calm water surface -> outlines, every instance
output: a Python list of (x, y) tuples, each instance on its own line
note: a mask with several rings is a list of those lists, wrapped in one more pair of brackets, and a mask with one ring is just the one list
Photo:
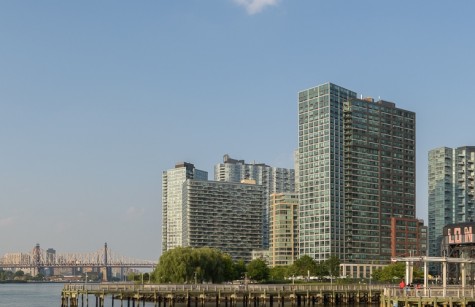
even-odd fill
[(61, 291), (63, 287), (63, 284), (37, 283), (30, 283), (26, 284), (0, 284), (0, 307), (36, 307), (59, 306), (61, 305)]
[[(26, 284), (0, 284), (0, 307), (61, 307), (61, 292), (63, 288), (63, 284), (55, 283), (28, 283)], [(89, 296), (89, 306), (91, 307), (95, 306), (95, 296)], [(110, 295), (105, 301), (105, 307), (112, 306)], [(116, 300), (114, 306), (120, 306), (120, 301)], [(145, 306), (150, 307), (154, 305), (147, 302)], [(81, 306), (81, 299), (79, 299), (79, 306)], [(84, 299), (84, 306), (86, 306), (86, 299)]]

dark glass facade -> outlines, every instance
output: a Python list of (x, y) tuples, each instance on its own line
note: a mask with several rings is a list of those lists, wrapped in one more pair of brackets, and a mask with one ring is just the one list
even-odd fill
[[(344, 103), (344, 159), (345, 169), (344, 173), (345, 189), (345, 235), (346, 261), (358, 263), (373, 263), (386, 262), (393, 256), (401, 256), (400, 254), (394, 255), (395, 247), (392, 243), (398, 242), (397, 253), (405, 253), (409, 250), (418, 250), (418, 239), (417, 222), (415, 215), (415, 113), (397, 108), (394, 103), (383, 101), (375, 102), (371, 99), (352, 99)], [(405, 232), (395, 232), (396, 228), (391, 226), (391, 218), (397, 218), (399, 224), (404, 221)], [(399, 243), (405, 241), (405, 246)]]

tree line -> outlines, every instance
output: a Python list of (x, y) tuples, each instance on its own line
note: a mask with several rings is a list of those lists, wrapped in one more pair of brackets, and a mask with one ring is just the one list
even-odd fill
[[(326, 260), (319, 262), (307, 255), (303, 255), (291, 265), (285, 266), (277, 266), (270, 268), (264, 260), (256, 259), (246, 263), (242, 260), (233, 261), (229, 254), (224, 253), (217, 249), (207, 247), (203, 248), (178, 247), (162, 254), (156, 267), (145, 279), (151, 282), (160, 283), (219, 283), (246, 279), (263, 283), (285, 283), (295, 278), (308, 281), (309, 277), (325, 279), (340, 277), (340, 259), (333, 255)], [(391, 263), (384, 267), (374, 270), (371, 278), (373, 282), (392, 283), (398, 282), (405, 277), (405, 263)], [(420, 268), (414, 267), (413, 276), (414, 280), (423, 278), (423, 272)], [(346, 278), (350, 283), (352, 278)]]
[(15, 282), (22, 281), (27, 281), (31, 280), (36, 281), (41, 280), (44, 278), (43, 277), (40, 273), (36, 276), (32, 276), (29, 274), (25, 274), (23, 270), (18, 270), (14, 272), (13, 271), (0, 269), (0, 281), (4, 282), (8, 282), (17, 281)]
[(279, 266), (270, 268), (263, 259), (255, 259), (248, 263), (246, 263), (242, 260), (233, 261), (229, 254), (224, 253), (217, 249), (206, 247), (202, 248), (182, 247), (177, 247), (162, 254), (156, 267), (150, 276), (150, 281), (158, 283), (201, 283), (206, 282), (215, 283), (219, 283), (246, 279), (258, 282), (284, 282), (294, 277), (300, 276), (305, 278), (311, 276), (316, 276), (322, 278), (332, 276), (338, 276), (340, 260), (334, 256), (322, 262), (317, 262), (309, 256), (305, 255), (301, 257), (289, 266)]

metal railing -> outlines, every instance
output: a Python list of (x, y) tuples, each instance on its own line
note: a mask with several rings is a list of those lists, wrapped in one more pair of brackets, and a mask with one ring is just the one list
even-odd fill
[(383, 294), (384, 296), (391, 297), (422, 297), (426, 298), (435, 297), (444, 297), (467, 298), (469, 297), (474, 298), (475, 290), (473, 286), (463, 288), (459, 285), (455, 285), (453, 286), (448, 286), (444, 287), (440, 286), (435, 286), (416, 288), (407, 288), (401, 289), (396, 287), (392, 288), (385, 288)]
[(145, 284), (123, 283), (101, 283), (97, 284), (79, 283), (64, 284), (64, 290), (69, 291), (118, 291), (122, 290), (143, 291), (172, 292), (184, 292), (188, 291), (209, 292), (269, 292), (295, 292), (344, 291), (383, 291), (384, 286), (380, 285), (367, 285), (363, 284), (347, 285), (317, 285), (283, 284), (262, 285), (264, 284), (186, 284)]

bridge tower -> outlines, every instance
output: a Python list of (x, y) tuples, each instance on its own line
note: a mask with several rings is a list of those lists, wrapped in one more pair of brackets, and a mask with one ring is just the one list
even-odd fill
[(33, 250), (33, 262), (35, 266), (36, 274), (36, 275), (40, 273), (41, 273), (42, 268), (41, 257), (41, 252), (40, 245), (41, 244), (37, 243)]
[(103, 281), (107, 281), (111, 280), (112, 275), (112, 271), (110, 265), (109, 267), (108, 258), (108, 252), (107, 241), (104, 245), (104, 257), (103, 261), (104, 265), (102, 272), (102, 279)]

